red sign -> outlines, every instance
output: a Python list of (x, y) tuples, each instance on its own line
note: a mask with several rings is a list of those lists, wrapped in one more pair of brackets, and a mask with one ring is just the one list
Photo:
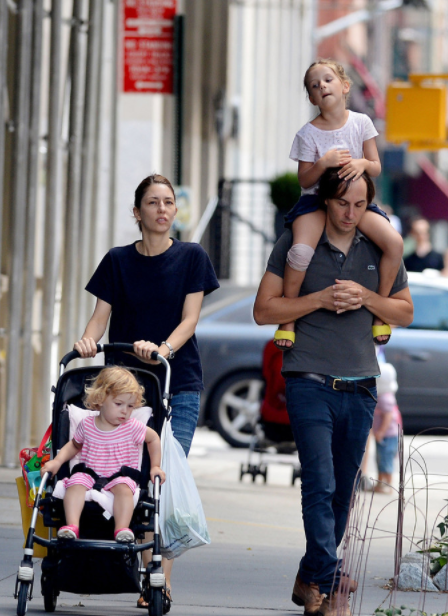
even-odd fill
[(122, 0), (122, 20), (123, 92), (133, 92), (173, 94), (173, 52), (174, 30), (173, 20), (176, 12), (176, 0)]

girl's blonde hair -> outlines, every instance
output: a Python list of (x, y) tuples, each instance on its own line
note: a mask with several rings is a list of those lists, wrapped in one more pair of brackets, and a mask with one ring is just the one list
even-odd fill
[(134, 375), (128, 370), (124, 368), (116, 366), (103, 369), (92, 382), (90, 386), (85, 388), (86, 395), (84, 401), (86, 407), (93, 410), (99, 410), (102, 406), (109, 395), (115, 398), (124, 394), (130, 394), (135, 396), (135, 407), (137, 408), (143, 405), (145, 401), (143, 397), (144, 389), (138, 382)]
[[(308, 86), (308, 78), (310, 70), (316, 66), (321, 65), (328, 66), (332, 70), (342, 83), (347, 82), (351, 87), (352, 81), (341, 64), (334, 60), (330, 58), (325, 59), (319, 59), (311, 64), (308, 68), (305, 74), (303, 82), (308, 95), (310, 94)], [(346, 100), (347, 105), (349, 98), (349, 93), (345, 94)]]

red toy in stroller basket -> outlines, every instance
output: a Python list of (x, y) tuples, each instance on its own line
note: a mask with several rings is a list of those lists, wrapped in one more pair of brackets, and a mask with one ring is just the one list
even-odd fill
[(25, 448), (20, 451), (19, 458), (23, 476), (26, 487), (26, 503), (28, 507), (32, 508), (41, 482), (41, 468), (50, 458), (51, 449), (52, 443), (51, 439), (52, 431), (52, 424), (50, 424), (42, 439), (41, 444), (36, 448)]

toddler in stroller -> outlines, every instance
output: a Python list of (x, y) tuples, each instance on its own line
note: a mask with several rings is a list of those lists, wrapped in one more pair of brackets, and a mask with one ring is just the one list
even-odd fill
[[(34, 504), (32, 516), (16, 581), (15, 596), (18, 600), (17, 615), (23, 616), (27, 610), (27, 601), (32, 599), (34, 578), (33, 549), (34, 543), (47, 548), (47, 555), (42, 560), (41, 586), (45, 611), (54, 612), (60, 591), (86, 595), (130, 593), (143, 594), (147, 603), (149, 616), (161, 616), (170, 609), (164, 597), (165, 577), (161, 564), (162, 560), (159, 527), (160, 484), (165, 476), (160, 469), (160, 444), (159, 439), (164, 421), (169, 415), (170, 366), (166, 359), (155, 353), (155, 357), (166, 369), (165, 387), (162, 395), (158, 378), (145, 369), (133, 368), (132, 373), (137, 380), (129, 392), (126, 386), (120, 394), (111, 390), (96, 399), (92, 398), (93, 392), (101, 391), (100, 380), (112, 372), (102, 366), (88, 366), (64, 371), (68, 363), (79, 356), (78, 351), (71, 351), (60, 361), (60, 374), (55, 391), (52, 418), (52, 459), (46, 468)], [(77, 496), (72, 503), (56, 498), (57, 486), (68, 485), (67, 494), (78, 489), (87, 495), (91, 493), (110, 495), (114, 490), (113, 468), (104, 481), (99, 475), (96, 458), (92, 475), (88, 470), (91, 465), (91, 456), (86, 456), (87, 467), (74, 468), (75, 473), (81, 472), (84, 484), (70, 485), (70, 470), (68, 461), (74, 450), (68, 449), (70, 456), (63, 452), (67, 444), (78, 451), (72, 440), (83, 444), (84, 456), (89, 451), (87, 435), (89, 420), (82, 421), (78, 431), (75, 420), (90, 414), (90, 429), (95, 430), (97, 424), (105, 437), (119, 433), (125, 422), (132, 432), (131, 441), (141, 441), (141, 470), (121, 468), (119, 472), (120, 481), (114, 487), (127, 490), (125, 498), (114, 498), (115, 503), (110, 511), (96, 502), (86, 502)], [(125, 393), (126, 410), (119, 417), (128, 417), (130, 399), (136, 405), (143, 392), (148, 408), (135, 409), (132, 414), (141, 418), (146, 425), (136, 426), (132, 420), (123, 421), (118, 427), (103, 431), (110, 421), (108, 402)], [(116, 344), (98, 345), (98, 352), (133, 352), (132, 344)], [(43, 525), (48, 528), (48, 539), (35, 533), (38, 514), (43, 516)], [(111, 491), (86, 490), (93, 483), (99, 483), (100, 489), (105, 481)], [(84, 399), (87, 385), (87, 403), (101, 410), (101, 415), (85, 408)], [(146, 566), (142, 566), (141, 554), (149, 549), (151, 556)], [(122, 464), (129, 464), (129, 453), (127, 449), (120, 459)], [(133, 482), (139, 486), (133, 497), (132, 492)], [(155, 482), (150, 494), (148, 487), (152, 478)], [(146, 539), (147, 533), (154, 533), (151, 540)], [(131, 499), (133, 509), (127, 509)], [(122, 370), (127, 379), (129, 371)], [(124, 528), (123, 535), (117, 532)]]
[(139, 445), (146, 442), (151, 462), (150, 478), (153, 483), (155, 476), (160, 475), (162, 485), (166, 476), (160, 467), (161, 452), (160, 439), (156, 432), (131, 416), (132, 409), (141, 407), (143, 403), (143, 388), (126, 368), (114, 366), (102, 370), (86, 390), (85, 407), (98, 411), (98, 415), (86, 417), (79, 423), (73, 438), (62, 448), (54, 459), (47, 462), (41, 470), (42, 477), (47, 471), (55, 475), (62, 465), (80, 453), (80, 462), (72, 469), (71, 476), (62, 480), (65, 489), (64, 508), (67, 525), (62, 526), (57, 533), (58, 538), (79, 539), (79, 521), (84, 507), (86, 491), (92, 489), (103, 489), (113, 493), (113, 515), (115, 523), (114, 537), (116, 541), (129, 542), (136, 540), (133, 533), (128, 527), (134, 510), (134, 496), (137, 486), (135, 479), (138, 475)]

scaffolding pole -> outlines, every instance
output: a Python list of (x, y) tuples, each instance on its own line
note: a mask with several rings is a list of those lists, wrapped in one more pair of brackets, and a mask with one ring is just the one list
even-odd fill
[(17, 7), (17, 25), (16, 68), (14, 76), (14, 138), (12, 162), (12, 193), (11, 198), (12, 226), (12, 253), (9, 292), (9, 317), (6, 390), (6, 411), (4, 441), (4, 464), (11, 467), (17, 466), (17, 439), (18, 417), (20, 409), (19, 388), (22, 311), (24, 250), (23, 234), (26, 223), (27, 171), (29, 106), (30, 94), (30, 60), (31, 48), (29, 44), (32, 32), (32, 0), (19, 0)]
[(73, 23), (71, 33), (69, 65), (70, 87), (69, 131), (68, 150), (67, 183), (65, 211), (64, 260), (61, 327), (62, 337), (62, 353), (68, 352), (77, 338), (77, 324), (76, 313), (78, 270), (80, 191), (83, 108), (83, 80), (84, 74), (83, 65), (82, 39), (85, 35), (82, 24), (84, 0), (74, 0), (73, 7)]
[[(100, 55), (101, 26), (99, 22), (100, 8), (100, 3), (94, 0), (90, 0), (89, 7), (88, 47), (86, 64), (88, 68), (86, 73), (82, 158), (81, 167), (81, 181), (79, 237), (79, 248), (78, 288), (82, 290), (88, 281), (90, 254), (92, 248), (90, 244), (90, 232), (89, 228), (93, 204), (93, 182), (95, 146), (94, 140), (96, 132), (95, 128), (97, 97), (97, 84)], [(78, 338), (82, 334), (87, 323), (88, 314), (86, 293), (79, 292), (77, 307), (78, 329)]]
[(113, 29), (111, 79), (111, 118), (110, 123), (111, 129), (110, 148), (109, 171), (109, 216), (108, 239), (108, 244), (110, 248), (114, 246), (115, 236), (116, 210), (117, 198), (116, 200), (117, 183), (116, 179), (117, 173), (118, 124), (118, 60), (119, 38), (119, 0), (113, 0), (113, 4), (112, 8), (113, 12)]
[(42, 321), (42, 346), (41, 371), (39, 399), (41, 403), (38, 424), (44, 427), (50, 416), (50, 399), (52, 356), (54, 337), (53, 331), (54, 323), (56, 291), (59, 263), (57, 251), (58, 242), (60, 209), (58, 201), (60, 162), (61, 153), (59, 144), (60, 138), (61, 53), (61, 0), (52, 0), (51, 11), (50, 60), (49, 95), (48, 120), (48, 147), (46, 172), (47, 178), (45, 208), (45, 236), (43, 290)]
[(103, 73), (103, 62), (99, 61), (103, 54), (104, 28), (104, 4), (99, 2), (98, 27), (98, 38), (97, 42), (98, 50), (98, 66), (95, 86), (96, 90), (94, 96), (96, 103), (94, 125), (93, 154), (93, 168), (91, 206), (89, 237), (88, 243), (90, 248), (89, 257), (87, 263), (87, 270), (84, 285), (87, 283), (87, 278), (97, 265), (95, 257), (95, 247), (100, 215), (103, 220), (106, 214), (102, 208), (98, 208), (97, 204), (103, 201), (100, 197), (101, 183), (101, 156), (102, 144), (101, 140), (102, 134), (102, 121), (103, 101), (102, 97)]
[(28, 445), (31, 441), (33, 373), (33, 308), (36, 284), (35, 275), (36, 212), (38, 197), (38, 181), (40, 130), (40, 109), (42, 66), (42, 42), (44, 13), (43, 12), (43, 0), (34, 0), (33, 12), (31, 82), (29, 133), (28, 170), (28, 186), (26, 204), (26, 233), (25, 270), (26, 274), (24, 310), (22, 371), (21, 384), (21, 408), (19, 438), (19, 449)]
[[(3, 211), (3, 187), (4, 173), (5, 151), (5, 102), (7, 90), (6, 87), (6, 69), (8, 42), (8, 13), (7, 0), (0, 0), (0, 272), (1, 274), (2, 252), (2, 233)], [(0, 289), (0, 297), (1, 295), (1, 287)]]

